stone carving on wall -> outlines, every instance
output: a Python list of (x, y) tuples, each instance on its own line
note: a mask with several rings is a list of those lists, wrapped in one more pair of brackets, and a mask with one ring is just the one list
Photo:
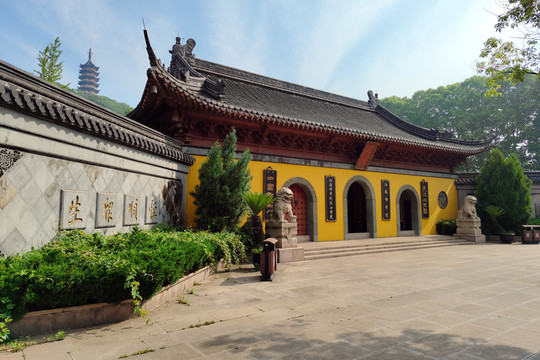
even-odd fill
[[(282, 187), (277, 193), (273, 207), (273, 211), (269, 222), (267, 223), (266, 228), (267, 235), (278, 240), (277, 247), (280, 248), (288, 248), (297, 247), (297, 229), (296, 216), (293, 215), (291, 202), (294, 197), (293, 193), (288, 187)], [(289, 220), (285, 220), (285, 215), (289, 215)]]
[(458, 211), (456, 220), (457, 230), (456, 234), (453, 236), (478, 243), (485, 243), (485, 235), (482, 234), (480, 229), (481, 221), (477, 215), (475, 206), (477, 202), (476, 197), (469, 195), (465, 197), (462, 207)]
[(5, 149), (1, 149), (0, 152), (0, 177), (10, 168), (11, 168), (18, 159), (22, 156), (20, 152), (18, 151), (13, 151)]

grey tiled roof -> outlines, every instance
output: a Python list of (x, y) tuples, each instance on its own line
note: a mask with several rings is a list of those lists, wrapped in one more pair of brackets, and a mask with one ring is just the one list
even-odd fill
[(32, 75), (5, 62), (0, 60), (0, 106), (7, 107), (62, 126), (91, 134), (97, 137), (105, 139), (147, 152), (182, 162), (190, 165), (194, 163), (194, 158), (182, 152), (182, 144), (178, 141), (128, 118), (120, 115)]
[(435, 130), (422, 128), (406, 122), (379, 105), (373, 106), (366, 102), (270, 78), (202, 60), (195, 59), (194, 69), (212, 79), (222, 78), (226, 81), (222, 100), (217, 100), (201, 91), (195, 95), (213, 105), (265, 117), (277, 117), (283, 121), (298, 122), (316, 127), (354, 136), (359, 136), (381, 141), (387, 141), (466, 154), (477, 154), (490, 148), (491, 140), (468, 141), (456, 139)]
[[(458, 178), (454, 181), (458, 185), (477, 185), (476, 177), (480, 174), (477, 172), (465, 172), (463, 173), (458, 173)], [(524, 171), (525, 175), (531, 180), (532, 180), (533, 184), (540, 184), (540, 171), (536, 170), (527, 170), (529, 171)]]

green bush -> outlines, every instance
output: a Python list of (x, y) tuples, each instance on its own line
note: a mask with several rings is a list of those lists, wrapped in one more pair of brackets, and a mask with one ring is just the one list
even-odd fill
[(31, 251), (24, 254), (0, 259), (0, 286), (2, 293), (0, 300), (0, 325), (12, 319), (17, 321), (28, 311), (40, 310), (102, 302), (117, 303), (134, 296), (134, 281), (138, 284), (135, 294), (145, 300), (162, 288), (177, 281), (182, 276), (223, 259), (229, 264), (238, 263), (246, 254), (238, 235), (226, 232), (220, 233), (177, 231), (161, 227), (152, 230), (144, 231), (136, 228), (130, 233), (117, 234), (106, 237), (100, 234), (89, 235), (81, 231), (71, 231), (58, 234), (54, 241), (40, 249)]
[(456, 233), (457, 229), (456, 221), (454, 220), (449, 220), (441, 219), (436, 225), (436, 229), (438, 234), (445, 235), (452, 235)]
[[(515, 153), (506, 159), (498, 149), (493, 149), (483, 165), (477, 177), (477, 188), (475, 194), (478, 201), (477, 207), (478, 214), (482, 221), (482, 232), (488, 235), (496, 235), (501, 232), (501, 228), (507, 231), (519, 233), (521, 226), (529, 221), (532, 212), (531, 203), (531, 180), (526, 177), (520, 163)], [(492, 221), (486, 210), (490, 205), (500, 207), (504, 212), (496, 218), (496, 223), (500, 228)]]
[(528, 225), (540, 225), (540, 217), (535, 217), (537, 218), (532, 218), (529, 222), (528, 220)]

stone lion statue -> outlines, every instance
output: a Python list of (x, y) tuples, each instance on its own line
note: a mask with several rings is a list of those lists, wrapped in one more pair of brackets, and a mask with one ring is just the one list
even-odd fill
[(275, 203), (274, 201), (273, 207), (272, 220), (276, 220), (280, 222), (288, 222), (285, 219), (285, 214), (289, 214), (289, 218), (290, 222), (296, 222), (296, 216), (293, 215), (291, 202), (294, 196), (292, 191), (286, 187), (282, 187), (277, 193)]
[(477, 202), (477, 198), (471, 195), (469, 195), (465, 197), (463, 204), (457, 215), (458, 218), (468, 218), (477, 219), (478, 217), (477, 215), (475, 206)]

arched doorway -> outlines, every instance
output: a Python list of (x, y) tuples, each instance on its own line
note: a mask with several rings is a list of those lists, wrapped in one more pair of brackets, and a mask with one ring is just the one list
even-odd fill
[(366, 197), (365, 193), (362, 187), (358, 182), (354, 182), (350, 187), (347, 193), (348, 209), (348, 233), (366, 233), (367, 231)]
[(421, 227), (419, 211), (420, 210), (419, 203), (419, 197), (415, 190), (411, 186), (407, 185), (399, 189), (397, 196), (397, 210), (398, 208), (397, 216), (398, 236), (407, 236), (420, 235), (420, 231)]
[(303, 236), (308, 235), (307, 228), (307, 198), (305, 193), (303, 189), (298, 184), (294, 184), (288, 187), (294, 193), (294, 198), (292, 202), (292, 210), (293, 214), (297, 217), (297, 236)]
[(287, 187), (292, 190), (294, 195), (293, 206), (293, 214), (297, 216), (298, 230), (297, 238), (299, 242), (306, 241), (318, 241), (317, 205), (317, 199), (315, 190), (311, 184), (306, 179), (299, 177), (295, 177), (286, 181), (282, 186)]
[(345, 239), (359, 239), (373, 237), (377, 237), (376, 217), (375, 214), (376, 208), (374, 191), (372, 185), (365, 177), (357, 175), (353, 177), (346, 183), (343, 194), (344, 210), (344, 231)]

